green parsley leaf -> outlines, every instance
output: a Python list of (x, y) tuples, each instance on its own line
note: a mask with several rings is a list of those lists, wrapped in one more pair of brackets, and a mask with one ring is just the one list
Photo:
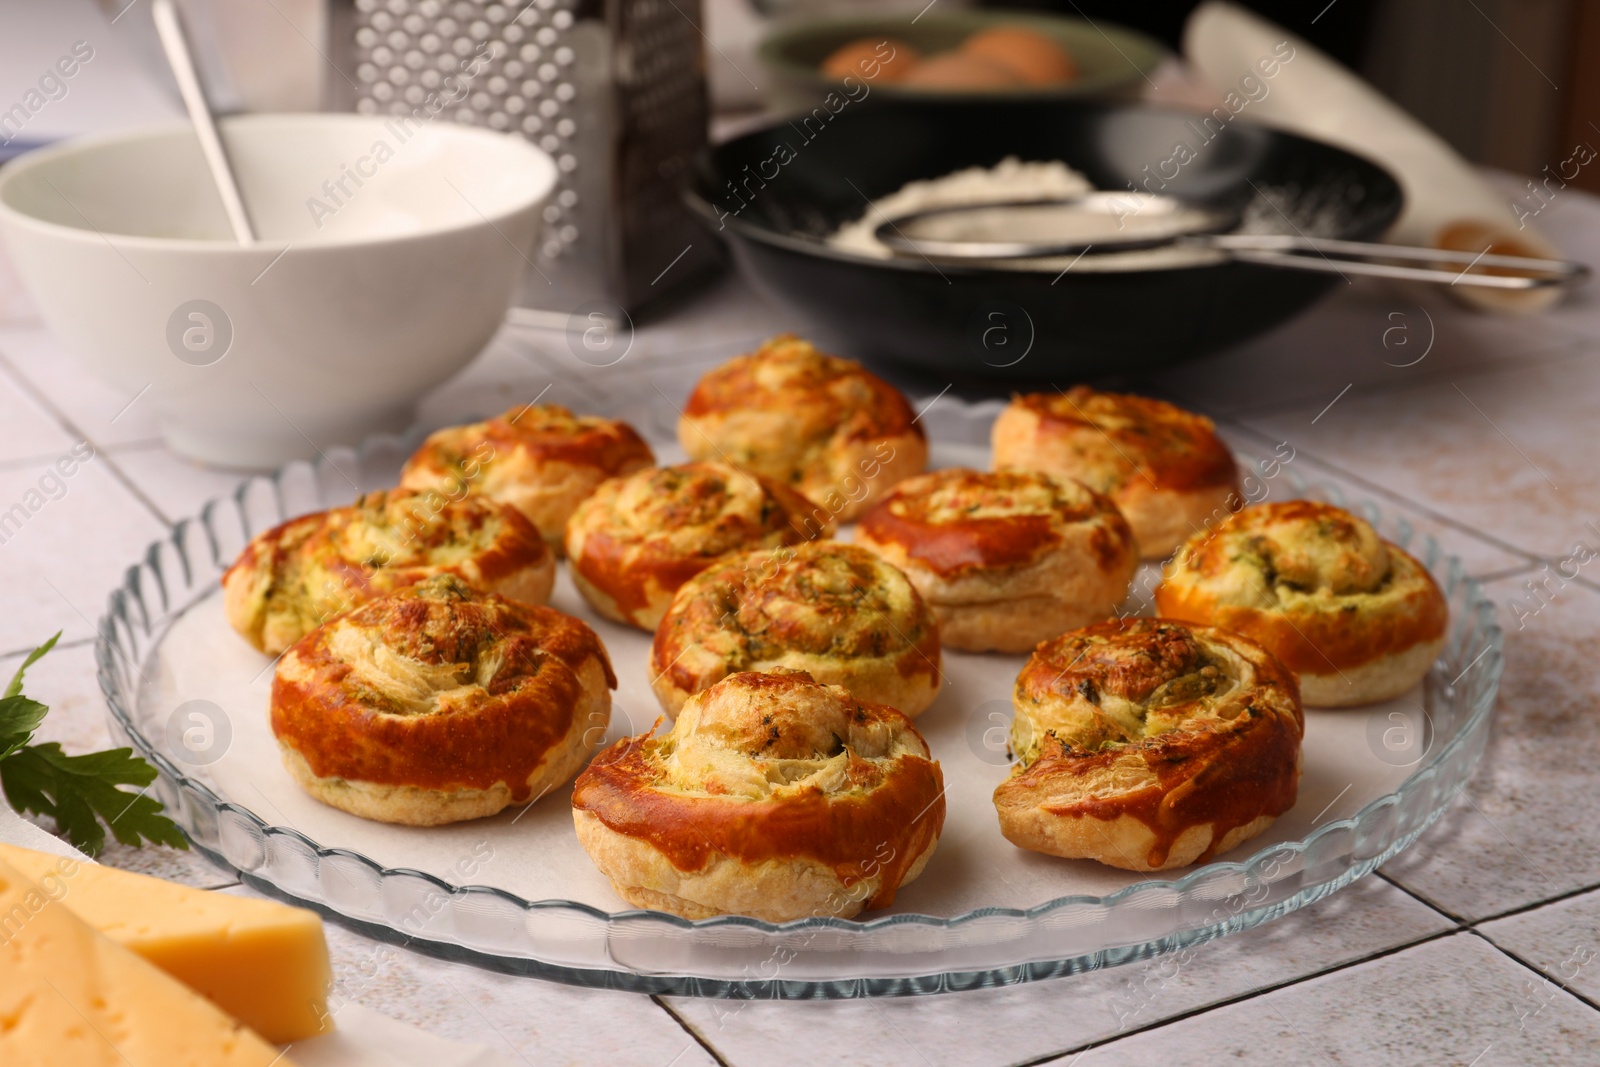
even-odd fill
[(4, 698), (11, 698), (20, 695), (25, 671), (53, 648), (61, 635), (60, 630), (42, 645), (33, 650), (25, 659), (12, 678), (3, 695)]
[(0, 760), (4, 759), (28, 742), (47, 712), (46, 706), (20, 695), (25, 671), (53, 648), (60, 636), (59, 632), (30, 653), (15, 673), (0, 699)]
[[(55, 646), (59, 633), (28, 655), (0, 699), (0, 788), (14, 810), (49, 816), (75, 846), (94, 856), (106, 845), (102, 820), (118, 841), (137, 848), (147, 840), (187, 850), (189, 844), (174, 822), (162, 815), (163, 805), (142, 793), (156, 778), (155, 768), (126, 748), (74, 756), (67, 755), (57, 743), (29, 744), (49, 708), (20, 694), (25, 670)], [(122, 784), (140, 787), (138, 794), (122, 790)]]
[(104, 822), (119, 842), (138, 848), (145, 840), (186, 848), (187, 842), (174, 823), (160, 814), (162, 805), (151, 797), (118, 789), (118, 785), (148, 786), (155, 780), (155, 768), (125, 748), (74, 756), (66, 755), (57, 743), (27, 746), (0, 764), (0, 784), (13, 806), (54, 817), (58, 828), (75, 846), (94, 856), (105, 846)]
[(0, 700), (0, 762), (27, 744), (48, 711), (47, 706), (18, 694)]

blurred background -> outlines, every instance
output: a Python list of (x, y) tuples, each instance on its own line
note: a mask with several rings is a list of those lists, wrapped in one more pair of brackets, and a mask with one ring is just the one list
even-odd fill
[[(1472, 162), (1532, 175), (1585, 139), (1600, 137), (1584, 116), (1600, 113), (1600, 66), (1578, 60), (1600, 54), (1600, 3), (1577, 0), (1251, 0), (1244, 5), (1303, 36), (1359, 73), (1433, 129)], [(108, 83), (116, 77), (120, 92), (92, 94), (97, 126), (164, 112), (177, 104), (156, 97), (139, 79), (125, 78), (129, 63), (160, 64), (137, 0), (5, 0), (0, 5), (0, 100), (14, 100), (36, 80), (35, 55), (54, 47), (65, 28), (94, 26), (96, 5), (115, 22), (107, 60), (94, 74)], [(194, 17), (259, 39), (258, 67), (232, 70), (230, 80), (260, 94), (258, 110), (296, 110), (316, 105), (310, 87), (320, 76), (324, 0), (185, 4)], [(768, 21), (824, 13), (920, 10), (927, 0), (705, 0), (704, 23), (715, 48), (708, 53), (714, 100), (724, 110), (744, 110), (756, 103), (752, 88), (733, 66), (750, 71), (755, 43)], [(1142, 30), (1176, 51), (1184, 20), (1196, 4), (1188, 0), (1151, 0), (1136, 4), (1097, 0), (1005, 0), (1001, 3), (963, 5), (957, 0), (936, 0), (940, 10), (966, 6), (1034, 9), (1111, 21)], [(32, 137), (74, 131), (87, 121), (80, 103), (64, 101), (54, 114), (40, 116)], [(1572, 184), (1600, 191), (1600, 172), (1585, 170)]]
[[(1575, 143), (1600, 137), (1584, 116), (1600, 113), (1600, 71), (1592, 61), (1600, 52), (1600, 4), (1575, 0), (1316, 0), (1308, 3), (1244, 0), (1243, 5), (1303, 36), (1361, 74), (1476, 163), (1534, 175), (1553, 159), (1563, 158)], [(1167, 0), (1130, 4), (1098, 0), (1007, 0), (1005, 7), (1043, 9), (1117, 21), (1143, 30), (1175, 49), (1185, 20), (1196, 3)], [(1583, 189), (1600, 190), (1600, 175), (1585, 172), (1573, 183)]]
[[(910, 374), (956, 375), (976, 393), (1003, 378), (1123, 376), (1231, 350), (1290, 321), (1361, 270), (1312, 246), (1273, 258), (1261, 249), (1205, 262), (1118, 261), (1103, 249), (1066, 278), (1072, 264), (1022, 257), (946, 276), (931, 260), (878, 247), (840, 252), (835, 240), (897, 190), (1016, 158), (1075, 167), (1099, 190), (1130, 189), (1158, 166), (1178, 199), (1226, 201), (1242, 233), (1282, 241), (1382, 241), (1426, 265), (1442, 250), (1460, 270), (1365, 264), (1397, 286), (1428, 281), (1473, 310), (1536, 315), (1575, 292), (1582, 265), (1549, 265), (1577, 235), (1544, 212), (1562, 188), (1600, 190), (1599, 127), (1600, 0), (1215, 0), (1160, 0), (1134, 5), (1094, 0), (178, 0), (210, 105), (243, 128), (264, 113), (343, 112), (348, 128), (378, 134), (395, 121), (506, 132), (548, 159), (554, 183), (525, 206), (526, 243), (488, 234), (490, 251), (514, 250), (516, 279), (499, 278), (475, 252), (446, 273), (510, 286), (509, 308), (422, 375), (445, 380), (499, 324), (603, 366), (593, 324), (609, 339), (721, 307), (710, 292), (754, 315), (753, 294), (831, 351)], [(70, 137), (178, 122), (185, 116), (151, 19), (152, 0), (0, 0), (0, 161)], [(259, 237), (264, 245), (377, 247), (405, 212), (336, 184), (373, 141), (328, 152), (325, 182), (284, 178), (284, 162), (312, 150), (262, 152), (259, 201), (285, 208)], [(93, 214), (97, 231), (230, 241), (217, 212), (189, 218), (210, 191), (205, 172), (163, 162), (136, 196), (125, 172), (105, 176), (93, 211), (43, 185), (31, 211), (56, 219), (64, 248)], [(165, 316), (197, 298), (276, 322), (250, 269), (238, 295), (211, 293), (217, 275), (190, 258), (169, 293), (122, 292), (131, 322), (100, 322), (105, 337), (77, 345), (133, 387), (172, 372)], [(309, 286), (333, 323), (351, 324), (351, 308), (390, 304), (412, 316), (421, 297), (398, 275), (371, 297), (335, 299), (324, 285)], [(109, 302), (58, 270), (63, 310), (45, 318), (65, 336)], [(1027, 364), (988, 349), (995, 315), (1016, 322)], [(1464, 285), (1461, 278), (1488, 255), (1542, 258), (1542, 276), (1495, 279), (1518, 264), (1490, 259)], [(279, 345), (250, 356), (277, 370), (307, 361), (304, 346)], [(269, 424), (280, 420), (242, 378), (229, 386)], [(174, 384), (151, 398), (175, 411), (204, 410)], [(248, 365), (243, 348), (204, 381), (218, 385)], [(171, 175), (182, 171), (200, 192), (174, 208)], [(149, 343), (137, 374), (125, 352), (130, 331)], [(390, 353), (339, 349), (354, 371)], [(1228, 148), (1212, 152), (1196, 117), (1227, 135)], [(454, 180), (432, 207), (464, 211)], [(282, 287), (309, 255), (295, 254), (272, 277)], [(49, 272), (16, 255), (19, 277), (36, 282)], [(894, 41), (899, 64), (866, 59)], [(445, 333), (460, 316), (431, 304)], [(373, 251), (372, 278), (397, 260)], [(399, 422), (410, 410), (397, 400), (384, 417)]]
[[(1437, 132), (1472, 162), (1533, 175), (1551, 161), (1565, 158), (1577, 142), (1600, 137), (1584, 116), (1600, 113), (1600, 68), (1579, 58), (1600, 55), (1600, 4), (1578, 0), (1330, 0), (1283, 2), (1249, 0), (1242, 4), (1309, 40), (1357, 72)], [(727, 105), (749, 104), (749, 87), (726, 61), (748, 47), (758, 18), (874, 10), (919, 12), (928, 0), (839, 0), (706, 0), (711, 35), (728, 55), (711, 57), (713, 92)], [(1114, 22), (1143, 31), (1177, 52), (1184, 22), (1197, 0), (1156, 0), (1135, 4), (1099, 0), (1003, 0), (966, 6), (1036, 10)], [(1585, 171), (1573, 185), (1600, 191), (1600, 174)], [(940, 11), (962, 6), (954, 0), (936, 0)]]

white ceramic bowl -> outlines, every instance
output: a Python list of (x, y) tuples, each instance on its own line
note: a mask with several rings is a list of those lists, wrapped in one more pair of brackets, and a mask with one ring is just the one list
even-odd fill
[(485, 347), (500, 325), (531, 253), (541, 206), (557, 178), (551, 157), (517, 138), (446, 123), (312, 114), (242, 116), (225, 121), (223, 130), (259, 240), (249, 248), (235, 244), (191, 130), (182, 126), (81, 140), (29, 153), (0, 169), (0, 235), (47, 325), (92, 367), (155, 411), (169, 445), (196, 459), (230, 466), (267, 467), (407, 424), (419, 396), (460, 369)]

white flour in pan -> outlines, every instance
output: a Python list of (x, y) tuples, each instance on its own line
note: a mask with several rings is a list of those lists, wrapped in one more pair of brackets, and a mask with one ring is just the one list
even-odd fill
[[(840, 227), (826, 239), (833, 248), (881, 260), (893, 257), (893, 252), (874, 236), (883, 221), (930, 209), (1032, 200), (1068, 199), (1096, 191), (1087, 177), (1058, 161), (1023, 161), (1010, 156), (992, 168), (972, 167), (934, 179), (915, 181), (870, 204), (863, 216)], [(1223, 261), (1223, 253), (1193, 247), (1171, 246), (1095, 255), (976, 261), (973, 266), (1024, 271), (1058, 271), (1099, 272), (1161, 269), (1202, 265)], [(1284, 215), (1278, 205), (1298, 214), (1294, 191), (1265, 189), (1246, 207), (1237, 233), (1305, 233), (1311, 236), (1330, 236), (1338, 232), (1337, 212), (1318, 210), (1314, 217), (1294, 221)]]
[(878, 258), (889, 258), (893, 253), (874, 236), (874, 232), (885, 220), (935, 208), (956, 207), (1027, 200), (1071, 199), (1095, 191), (1088, 179), (1060, 162), (1024, 162), (1010, 156), (992, 168), (972, 167), (934, 179), (911, 181), (896, 192), (872, 202), (861, 218), (845, 224), (827, 239), (834, 247)]

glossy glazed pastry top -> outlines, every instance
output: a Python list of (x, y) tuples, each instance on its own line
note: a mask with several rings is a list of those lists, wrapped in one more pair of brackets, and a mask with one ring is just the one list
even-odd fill
[(654, 629), (673, 594), (686, 581), (729, 552), (795, 544), (831, 533), (832, 525), (826, 512), (793, 490), (770, 479), (717, 461), (651, 469), (608, 481), (578, 507), (567, 527), (566, 548), (575, 578), (591, 603), (606, 616)]
[(231, 624), (257, 648), (275, 655), (320, 625), (376, 597), (406, 587), (435, 574), (450, 573), (479, 586), (533, 602), (546, 600), (553, 580), (554, 560), (532, 523), (514, 509), (494, 502), (470, 498), (454, 501), (405, 489), (368, 493), (353, 505), (294, 518), (253, 538), (223, 577), (226, 610)]
[[(1012, 746), (1020, 761), (994, 795), (1008, 837), (1025, 847), (1060, 855), (1085, 855), (1128, 869), (1157, 869), (1212, 856), (1236, 831), (1251, 832), (1292, 806), (1297, 792), (1299, 753), (1304, 724), (1296, 678), (1264, 648), (1230, 631), (1151, 618), (1132, 618), (1096, 624), (1041, 644), (1019, 675), (1015, 686)], [(1194, 855), (1172, 855), (1181, 841)]]
[(656, 692), (674, 713), (685, 698), (733, 673), (781, 666), (808, 671), (819, 680), (845, 686), (861, 699), (889, 704), (913, 715), (925, 708), (941, 682), (937, 622), (905, 574), (862, 547), (830, 541), (815, 541), (792, 547), (729, 556), (690, 580), (679, 591), (657, 631), (650, 656)]
[[(1233, 486), (1237, 467), (1230, 450), (1217, 438), (1212, 420), (1160, 400), (1129, 394), (1102, 392), (1080, 385), (1063, 392), (1026, 394), (1014, 397), (1011, 404), (1038, 417), (1037, 435), (1043, 443), (1063, 446), (1063, 472), (1099, 491), (1114, 494), (1137, 479), (1163, 490), (1187, 491), (1214, 486)], [(997, 449), (996, 466), (1015, 462)]]
[[(647, 844), (678, 872), (701, 872), (717, 860), (741, 864), (744, 879), (763, 880), (772, 898), (794, 895), (798, 907), (812, 889), (807, 871), (814, 865), (836, 880), (818, 902), (841, 893), (828, 915), (888, 905), (913, 865), (920, 866), (937, 839), (944, 820), (943, 775), (914, 726), (894, 708), (857, 700), (840, 687), (820, 685), (805, 673), (777, 669), (768, 673), (736, 673), (689, 700), (670, 732), (622, 740), (596, 757), (577, 780), (572, 803), (614, 834)], [(708, 881), (701, 889), (714, 894), (717, 883)]]
[(373, 602), (321, 628), (291, 649), (279, 663), (273, 686), (271, 723), (278, 740), (300, 754), (317, 777), (440, 791), (485, 790), (504, 783), (512, 803), (532, 799), (531, 773), (589, 727), (577, 721), (587, 697), (600, 696), (616, 684), (605, 649), (589, 626), (558, 611), (475, 591), (454, 577), (442, 576)]
[(1084, 523), (1088, 528), (1088, 543), (1094, 559), (1109, 567), (1130, 549), (1132, 536), (1126, 522), (1107, 498), (1075, 482), (1028, 471), (981, 472), (951, 467), (902, 482), (891, 496), (861, 520), (858, 534), (879, 543), (900, 545), (908, 558), (951, 580), (974, 570), (1012, 569), (1030, 566), (1065, 541), (1069, 528)]
[(689, 398), (679, 424), (679, 441), (693, 459), (719, 459), (747, 468), (790, 486), (847, 522), (901, 479), (924, 469), (927, 440), (912, 408), (900, 391), (853, 361), (821, 353), (811, 343), (784, 334), (768, 341), (751, 354), (738, 357), (702, 376)]
[(1358, 667), (1384, 656), (1444, 637), (1449, 608), (1433, 577), (1414, 558), (1382, 539), (1366, 520), (1334, 506), (1309, 499), (1251, 505), (1235, 514), (1215, 532), (1195, 537), (1178, 549), (1156, 598), (1163, 613), (1236, 629), (1267, 645), (1292, 670), (1317, 674)]

